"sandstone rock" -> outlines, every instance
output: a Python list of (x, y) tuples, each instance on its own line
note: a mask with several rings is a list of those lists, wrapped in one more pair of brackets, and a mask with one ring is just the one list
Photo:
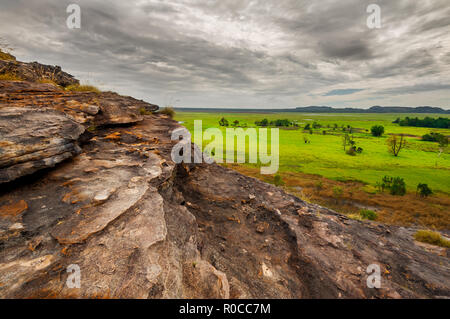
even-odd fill
[(7, 107), (24, 107), (49, 108), (63, 112), (77, 122), (87, 127), (92, 126), (115, 125), (135, 123), (144, 119), (144, 114), (158, 110), (159, 106), (129, 97), (121, 96), (112, 92), (103, 92), (99, 93), (91, 92), (70, 92), (62, 90), (50, 84), (42, 84), (24, 81), (0, 81), (0, 105), (2, 108)]
[(42, 80), (49, 80), (55, 82), (55, 83), (64, 87), (75, 84), (79, 84), (80, 82), (71, 75), (67, 73), (63, 72), (59, 66), (52, 66), (40, 64), (36, 62), (28, 63), (12, 60), (0, 60), (0, 74), (10, 73), (14, 74), (24, 80), (36, 82)]
[(56, 164), (81, 152), (81, 150), (77, 144), (76, 141), (84, 131), (83, 127), (58, 112), (51, 110), (40, 110), (26, 107), (20, 108), (0, 108), (0, 183), (11, 182), (19, 177), (33, 173), (38, 170), (48, 167), (52, 167)]

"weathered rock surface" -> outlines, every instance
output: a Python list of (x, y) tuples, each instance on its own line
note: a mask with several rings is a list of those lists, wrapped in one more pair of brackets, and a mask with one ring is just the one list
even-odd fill
[(38, 109), (26, 107), (21, 108), (13, 107), (7, 107), (5, 108), (0, 108), (0, 183), (9, 182), (19, 177), (33, 173), (43, 168), (52, 167), (58, 163), (81, 152), (81, 150), (76, 142), (85, 129), (81, 125), (71, 120), (64, 115), (57, 111)]
[(43, 80), (50, 80), (61, 86), (65, 87), (69, 85), (79, 84), (79, 81), (69, 74), (65, 72), (63, 72), (59, 66), (53, 66), (45, 65), (35, 62), (27, 63), (14, 60), (0, 60), (0, 75), (6, 73), (13, 74), (19, 77), (24, 80), (31, 81), (35, 82)]
[(135, 123), (144, 119), (143, 114), (153, 112), (158, 110), (158, 106), (130, 97), (122, 96), (112, 92), (103, 92), (99, 93), (91, 92), (70, 92), (64, 91), (50, 84), (41, 84), (23, 81), (0, 81), (0, 103), (3, 107), (12, 106), (16, 107), (29, 106), (40, 108), (49, 108), (58, 110), (73, 118), (76, 121), (87, 126), (93, 125), (96, 126), (118, 124), (124, 124)]
[(86, 128), (93, 129), (97, 126), (135, 123), (144, 119), (143, 114), (157, 110), (157, 106), (130, 97), (126, 97), (110, 92), (99, 93), (89, 92), (69, 92), (63, 91), (51, 84), (44, 84), (22, 81), (0, 81), (0, 183), (8, 182), (46, 167), (50, 167), (80, 152), (77, 141)]
[[(22, 113), (32, 117), (38, 111), (47, 116), (65, 116), (69, 124), (56, 129), (56, 133), (75, 139), (77, 128), (103, 122), (80, 140), (81, 153), (53, 167), (8, 183), (0, 184), (0, 298), (316, 298), (450, 298), (449, 263), (448, 254), (429, 251), (413, 241), (414, 229), (384, 226), (375, 223), (351, 220), (330, 210), (310, 204), (285, 193), (280, 189), (214, 164), (174, 164), (169, 156), (175, 142), (170, 140), (171, 131), (179, 127), (176, 122), (162, 115), (132, 115), (136, 110), (135, 100), (108, 93), (95, 104), (89, 95), (54, 91), (34, 90), (3, 94), (1, 111), (19, 119)], [(381, 289), (367, 288), (367, 266), (377, 263), (381, 269)], [(40, 119), (23, 124), (19, 131), (33, 125), (37, 132), (53, 128)], [(80, 270), (80, 288), (73, 287), (69, 271), (75, 264)], [(8, 126), (0, 132), (11, 140), (15, 135), (15, 126)], [(116, 113), (120, 117), (128, 121), (113, 120)], [(5, 123), (4, 116), (0, 114), (0, 123)]]

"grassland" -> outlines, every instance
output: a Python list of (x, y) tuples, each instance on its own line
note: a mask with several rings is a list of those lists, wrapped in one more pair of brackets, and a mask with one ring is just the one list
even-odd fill
[[(280, 167), (279, 172), (289, 192), (295, 193), (302, 189), (299, 196), (347, 213), (353, 213), (360, 207), (374, 207), (380, 210), (380, 220), (401, 224), (418, 224), (440, 229), (449, 227), (450, 161), (450, 154), (448, 146), (440, 156), (438, 143), (421, 141), (420, 137), (427, 133), (436, 132), (449, 136), (450, 130), (413, 127), (404, 127), (391, 123), (398, 117), (424, 117), (424, 114), (326, 114), (286, 113), (221, 113), (177, 112), (175, 118), (192, 131), (194, 120), (203, 120), (203, 130), (212, 127), (220, 127), (218, 122), (223, 116), (231, 123), (237, 119), (240, 125), (256, 128), (255, 121), (267, 120), (286, 119), (298, 122), (299, 129), (280, 129)], [(378, 194), (376, 184), (386, 175), (404, 177), (408, 191), (406, 197), (393, 196), (386, 194)], [(342, 140), (343, 132), (342, 127), (353, 127), (353, 135), (357, 146), (363, 148), (363, 152), (354, 156), (347, 155), (343, 149)], [(389, 153), (386, 143), (389, 134), (407, 134), (407, 147), (396, 157)], [(269, 182), (273, 181), (273, 176), (260, 176), (257, 164), (231, 165), (234, 169)], [(433, 197), (425, 200), (414, 195), (419, 182), (428, 184), (435, 194)], [(370, 133), (370, 128), (374, 125), (383, 125), (386, 133), (381, 137), (373, 137)], [(303, 126), (314, 123), (320, 124), (322, 128), (314, 129), (312, 133), (303, 131)], [(343, 193), (338, 200), (333, 194), (333, 187), (343, 188)], [(433, 117), (449, 117), (449, 115), (426, 114)], [(303, 142), (305, 136), (311, 143)], [(316, 187), (319, 182), (322, 186)]]

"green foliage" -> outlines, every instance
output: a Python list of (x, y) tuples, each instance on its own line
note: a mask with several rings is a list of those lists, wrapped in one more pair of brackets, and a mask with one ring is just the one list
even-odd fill
[(271, 125), (269, 126), (283, 127), (298, 126), (298, 125), (287, 119), (277, 119), (269, 122), (269, 120), (265, 118), (263, 120), (259, 121), (255, 121), (255, 125), (265, 127)]
[(441, 117), (437, 118), (437, 119), (429, 117), (425, 117), (424, 119), (406, 117), (406, 118), (402, 120), (398, 119), (398, 124), (401, 126), (427, 127), (430, 128), (450, 128), (450, 119)]
[(404, 179), (399, 177), (395, 177), (384, 176), (382, 180), (382, 182), (380, 186), (382, 191), (386, 190), (390, 190), (389, 191), (391, 195), (395, 195), (402, 196), (406, 194), (406, 185)]
[(450, 248), (450, 241), (442, 237), (440, 233), (428, 230), (420, 230), (416, 232), (415, 236), (415, 240), (426, 243), (443, 247)]
[(372, 220), (376, 220), (378, 216), (377, 213), (371, 210), (365, 209), (361, 210), (360, 209), (359, 215), (364, 219)]
[(444, 147), (448, 146), (449, 142), (449, 138), (448, 137), (444, 135), (439, 133), (431, 132), (431, 133), (423, 135), (422, 138), (423, 141), (433, 142), (437, 142), (438, 143), (440, 147)]
[(346, 150), (346, 154), (352, 156), (356, 156), (356, 151), (354, 147), (352, 145), (350, 148)]
[(431, 190), (427, 184), (419, 183), (417, 187), (417, 194), (418, 194), (422, 197), (427, 197), (433, 194), (432, 190)]
[(343, 194), (343, 189), (339, 186), (334, 186), (333, 189), (333, 194), (335, 198), (340, 198)]
[(225, 126), (225, 127), (229, 126), (229, 124), (228, 120), (224, 117), (222, 117), (219, 121), (219, 125), (221, 126)]
[(381, 125), (376, 125), (371, 127), (371, 134), (376, 137), (382, 136), (384, 133), (384, 127)]
[(403, 178), (397, 177), (395, 177), (392, 182), (390, 189), (390, 193), (391, 195), (395, 195), (402, 196), (406, 194), (406, 185)]
[(284, 185), (284, 183), (281, 176), (277, 174), (277, 175), (274, 176), (274, 183), (277, 187), (278, 186)]
[(311, 126), (309, 123), (305, 125), (304, 130), (307, 131), (307, 130), (311, 130)]
[(147, 110), (145, 107), (141, 107), (139, 110), (140, 114), (143, 115), (149, 115), (153, 114), (152, 112), (148, 111)]

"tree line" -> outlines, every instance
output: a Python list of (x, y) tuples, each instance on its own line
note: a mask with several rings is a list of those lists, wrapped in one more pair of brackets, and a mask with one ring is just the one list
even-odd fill
[(419, 119), (418, 117), (414, 118), (405, 117), (404, 119), (397, 118), (393, 123), (399, 124), (401, 126), (425, 127), (434, 128), (450, 128), (450, 119), (441, 117), (437, 118), (426, 117), (423, 119)]

